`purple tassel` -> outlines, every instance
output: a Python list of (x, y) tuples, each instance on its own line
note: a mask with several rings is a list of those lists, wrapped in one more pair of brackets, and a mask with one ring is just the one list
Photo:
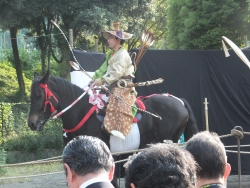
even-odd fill
[(116, 33), (116, 35), (117, 37), (122, 39), (122, 31), (118, 30)]

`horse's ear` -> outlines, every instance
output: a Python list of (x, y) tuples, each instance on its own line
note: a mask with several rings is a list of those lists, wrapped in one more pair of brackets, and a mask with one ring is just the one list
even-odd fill
[(34, 81), (38, 81), (40, 78), (39, 74), (36, 72), (34, 74)]
[(44, 84), (48, 83), (49, 75), (50, 75), (49, 70), (48, 70), (44, 77), (40, 80), (41, 85), (42, 84)]

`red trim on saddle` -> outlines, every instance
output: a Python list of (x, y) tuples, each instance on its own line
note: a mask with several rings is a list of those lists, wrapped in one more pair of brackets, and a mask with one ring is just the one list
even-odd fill
[(159, 94), (153, 94), (152, 95), (144, 96), (140, 96), (136, 98), (141, 100), (142, 99), (147, 99), (151, 97), (157, 95), (161, 95)]
[(44, 112), (48, 103), (50, 105), (50, 109), (51, 113), (55, 112), (55, 110), (56, 110), (51, 101), (50, 100), (52, 96), (57, 103), (58, 103), (58, 101), (56, 97), (54, 95), (50, 90), (51, 89), (49, 89), (47, 84), (41, 84), (40, 82), (40, 87), (44, 89), (45, 91), (45, 97)]
[(138, 121), (136, 117), (134, 117), (133, 122), (133, 123), (137, 123)]
[(63, 128), (63, 131), (66, 132), (74, 132), (78, 130), (78, 129), (82, 127), (92, 114), (97, 108), (97, 105), (96, 105), (92, 106), (92, 107), (85, 116), (78, 124), (75, 128), (68, 130), (67, 130)]
[[(138, 108), (143, 109), (141, 110), (146, 110), (146, 108), (144, 104), (140, 99), (140, 97), (138, 97), (137, 99), (136, 97), (136, 102), (138, 106)], [(137, 123), (138, 121), (136, 117), (134, 117), (133, 122), (133, 123)]]
[(146, 110), (146, 108), (144, 104), (140, 99), (141, 98), (136, 98), (136, 102), (137, 102), (139, 108), (143, 110)]

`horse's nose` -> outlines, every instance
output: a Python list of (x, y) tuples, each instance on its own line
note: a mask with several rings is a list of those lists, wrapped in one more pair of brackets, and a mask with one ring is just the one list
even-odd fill
[(30, 116), (28, 119), (28, 126), (29, 126), (31, 130), (36, 130), (37, 126), (36, 128), (36, 123), (35, 123), (37, 119), (36, 116)]
[(34, 123), (33, 122), (29, 122), (28, 125), (29, 126), (31, 130), (36, 130), (36, 127)]

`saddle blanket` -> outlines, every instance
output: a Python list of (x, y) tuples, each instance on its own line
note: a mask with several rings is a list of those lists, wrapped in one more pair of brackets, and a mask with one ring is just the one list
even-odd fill
[(138, 125), (137, 123), (133, 123), (132, 126), (130, 133), (126, 136), (125, 135), (125, 139), (123, 139), (119, 137), (112, 135), (110, 135), (110, 149), (111, 153), (127, 151), (132, 150), (136, 150), (139, 148), (140, 144), (140, 134), (139, 130)]

